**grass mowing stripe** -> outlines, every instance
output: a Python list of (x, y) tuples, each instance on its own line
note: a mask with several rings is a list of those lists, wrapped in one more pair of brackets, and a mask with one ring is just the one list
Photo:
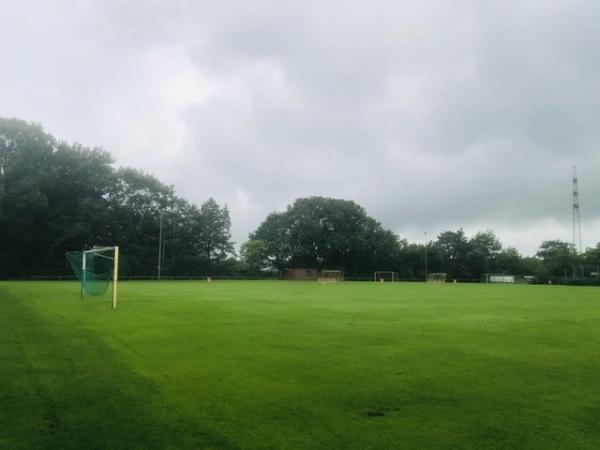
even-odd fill
[(38, 432), (46, 427), (44, 416), (45, 410), (37, 394), (37, 387), (31, 369), (26, 360), (27, 342), (23, 342), (23, 337), (19, 327), (19, 322), (26, 319), (18, 314), (14, 303), (18, 301), (10, 295), (7, 288), (0, 287), (0, 431), (0, 448), (24, 449), (29, 448), (41, 448), (43, 441), (43, 434)]
[[(16, 298), (6, 289), (0, 289), (0, 313), (4, 342), (9, 344), (0, 346), (2, 366), (2, 386), (6, 388), (0, 398), (0, 422), (4, 431), (0, 437), (0, 448), (113, 449), (176, 449), (185, 447), (212, 448), (239, 448), (221, 437), (202, 428), (202, 424), (187, 424), (185, 418), (177, 417), (169, 423), (160, 422), (157, 412), (161, 409), (173, 409), (159, 394), (159, 387), (151, 379), (142, 377), (130, 371), (118, 355), (93, 333), (57, 315), (50, 318), (38, 315), (25, 299)], [(190, 434), (179, 434), (181, 428), (195, 430)]]

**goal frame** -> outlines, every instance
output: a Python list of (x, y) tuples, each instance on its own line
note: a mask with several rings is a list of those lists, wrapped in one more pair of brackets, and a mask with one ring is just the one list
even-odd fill
[[(318, 276), (317, 281), (323, 284), (336, 283), (344, 280), (344, 272), (341, 270), (323, 269), (325, 270), (320, 270)], [(336, 275), (336, 277), (323, 276), (325, 275)]]
[(426, 278), (426, 282), (428, 283), (441, 284), (445, 283), (447, 279), (447, 273), (437, 273), (433, 272), (435, 273), (428, 273)]
[(374, 273), (374, 277), (373, 281), (378, 282), (376, 281), (381, 281), (380, 275), (384, 275), (385, 274), (390, 275), (391, 273), (391, 282), (393, 282), (397, 281), (397, 272), (393, 271), (375, 271)]
[[(100, 257), (104, 257), (113, 260), (113, 268), (112, 291), (112, 310), (117, 309), (118, 291), (118, 279), (119, 257), (119, 246), (105, 246), (103, 247), (92, 247), (94, 248), (82, 251), (82, 275), (83, 279), (81, 282), (81, 286), (80, 297), (83, 298), (84, 294), (85, 275), (86, 267), (86, 254), (96, 254)], [(98, 254), (100, 252), (108, 250), (113, 250), (113, 258)]]

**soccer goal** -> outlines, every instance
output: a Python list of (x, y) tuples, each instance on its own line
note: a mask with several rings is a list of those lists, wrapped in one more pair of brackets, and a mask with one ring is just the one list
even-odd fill
[(445, 283), (446, 281), (447, 274), (445, 273), (428, 273), (426, 281), (429, 283)]
[(339, 270), (321, 270), (319, 273), (318, 282), (326, 284), (332, 283), (336, 283), (344, 279), (343, 271)]
[(513, 275), (495, 274), (484, 274), (482, 277), (482, 283), (515, 283), (515, 278)]
[(375, 271), (374, 274), (374, 281), (379, 282), (388, 282), (388, 281), (392, 282), (397, 281), (398, 277), (397, 278), (397, 273), (392, 271)]
[(113, 247), (95, 247), (89, 250), (67, 252), (66, 257), (72, 269), (80, 283), (80, 297), (83, 299), (85, 294), (92, 296), (98, 296), (103, 295), (107, 290), (112, 281), (112, 304), (113, 310), (117, 308), (118, 267), (119, 261), (119, 246)]

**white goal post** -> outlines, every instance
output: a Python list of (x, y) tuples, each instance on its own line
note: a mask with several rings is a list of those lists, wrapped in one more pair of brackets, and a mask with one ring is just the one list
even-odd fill
[(390, 281), (392, 282), (397, 281), (398, 277), (397, 278), (397, 273), (393, 271), (375, 271), (374, 274), (374, 281), (384, 282), (385, 281)]

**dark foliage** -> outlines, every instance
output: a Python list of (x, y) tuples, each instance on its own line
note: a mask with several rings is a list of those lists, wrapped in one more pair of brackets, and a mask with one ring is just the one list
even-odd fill
[(104, 150), (59, 142), (39, 126), (14, 119), (0, 119), (0, 249), (0, 277), (21, 277), (69, 273), (64, 256), (66, 251), (88, 248), (94, 245), (120, 245), (122, 249), (122, 274), (156, 274), (160, 215), (163, 220), (164, 249), (162, 265), (164, 274), (200, 275), (218, 273), (234, 252), (230, 238), (230, 222), (228, 210), (210, 199), (199, 208), (178, 197), (171, 186), (167, 186), (152, 176), (131, 168), (114, 169), (112, 157)]

